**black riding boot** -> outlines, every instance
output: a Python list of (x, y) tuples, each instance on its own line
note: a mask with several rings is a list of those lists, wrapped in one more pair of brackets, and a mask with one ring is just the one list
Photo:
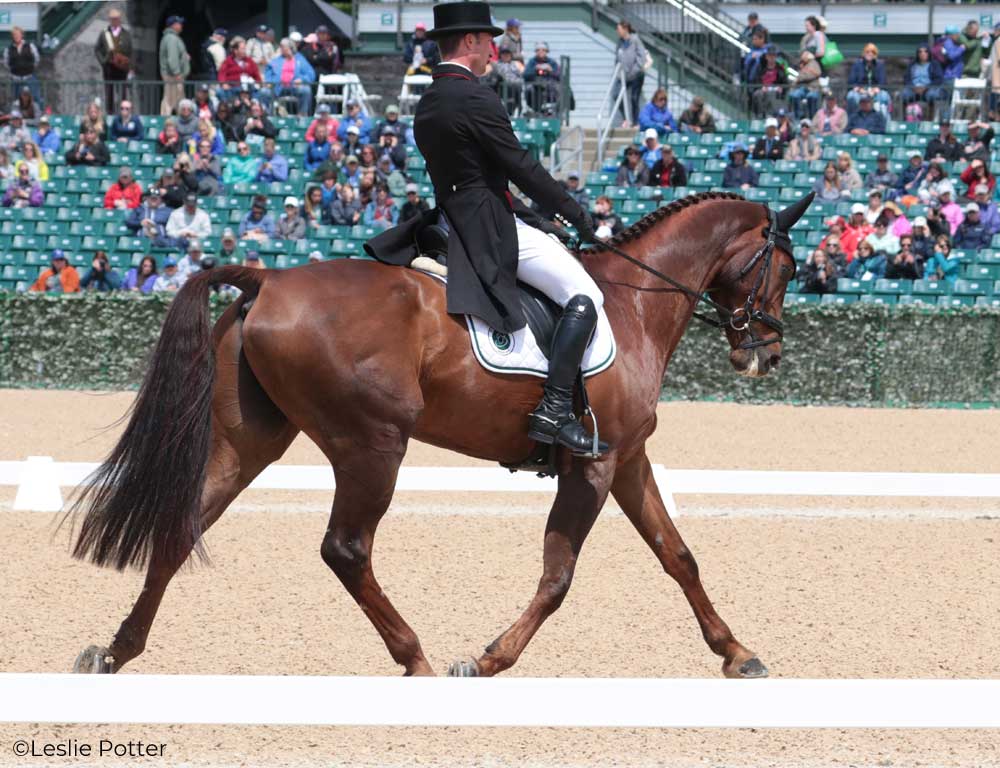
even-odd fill
[[(548, 374), (544, 387), (544, 396), (537, 408), (530, 414), (529, 437), (543, 444), (556, 443), (569, 449), (576, 455), (593, 456), (593, 437), (576, 418), (573, 412), (574, 386), (584, 353), (597, 321), (597, 312), (590, 298), (584, 295), (576, 295), (568, 302), (556, 327), (552, 342)], [(608, 449), (607, 444), (599, 442), (598, 453), (603, 455)]]

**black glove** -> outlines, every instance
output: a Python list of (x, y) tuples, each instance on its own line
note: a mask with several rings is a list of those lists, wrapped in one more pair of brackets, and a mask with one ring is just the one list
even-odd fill
[(585, 214), (576, 224), (579, 242), (582, 244), (599, 242), (589, 214)]

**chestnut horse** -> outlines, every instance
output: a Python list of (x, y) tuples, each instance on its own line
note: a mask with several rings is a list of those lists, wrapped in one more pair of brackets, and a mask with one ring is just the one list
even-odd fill
[[(193, 551), (200, 554), (200, 537), (264, 468), (280, 458), (301, 430), (321, 448), (334, 469), (336, 485), (330, 520), (320, 554), (379, 632), (393, 659), (410, 675), (433, 675), (417, 637), (380, 588), (370, 563), (375, 531), (390, 502), (410, 437), (479, 458), (511, 463), (530, 455), (533, 444), (526, 436), (527, 415), (540, 398), (539, 378), (493, 374), (482, 368), (471, 353), (464, 319), (447, 314), (442, 284), (417, 271), (364, 261), (337, 260), (283, 271), (267, 271), (228, 266), (198, 273), (187, 282), (172, 303), (123, 435), (72, 509), (86, 511), (73, 554), (112, 567), (148, 566), (143, 590), (108, 647), (89, 646), (77, 659), (77, 671), (115, 672), (141, 653), (168, 582)], [(731, 193), (702, 193), (662, 206), (610, 241), (580, 255), (601, 289), (619, 350), (613, 367), (588, 381), (589, 397), (611, 451), (597, 461), (560, 456), (557, 493), (546, 524), (541, 580), (527, 610), (476, 659), (452, 664), (451, 674), (490, 676), (512, 667), (542, 623), (564, 600), (584, 541), (610, 492), (671, 577), (680, 584), (710, 649), (723, 659), (723, 674), (734, 677), (765, 677), (766, 668), (717, 615), (701, 583), (696, 563), (665, 511), (644, 447), (656, 424), (656, 409), (667, 364), (694, 312), (696, 300), (610, 251), (618, 250), (734, 311), (752, 309), (752, 318), (726, 325), (733, 367), (747, 375), (764, 375), (780, 360), (780, 317), (785, 287), (795, 272), (786, 233), (809, 204), (808, 198), (777, 214)], [(244, 293), (210, 329), (207, 303), (212, 284), (238, 286)], [(761, 340), (766, 324), (779, 333)]]

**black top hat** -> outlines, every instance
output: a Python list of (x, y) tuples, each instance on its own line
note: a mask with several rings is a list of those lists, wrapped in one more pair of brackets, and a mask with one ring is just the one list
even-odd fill
[(489, 32), (495, 37), (503, 34), (504, 30), (494, 25), (491, 16), (489, 4), (485, 2), (452, 2), (438, 4), (433, 7), (434, 19), (434, 28), (427, 33), (428, 38), (437, 39), (443, 36), (456, 33)]

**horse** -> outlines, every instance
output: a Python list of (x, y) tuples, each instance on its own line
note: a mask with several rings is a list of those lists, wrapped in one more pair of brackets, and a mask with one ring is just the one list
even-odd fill
[[(143, 590), (108, 646), (89, 646), (76, 658), (75, 671), (113, 673), (141, 654), (169, 580), (189, 557), (203, 556), (202, 536), (261, 471), (282, 456), (299, 432), (307, 434), (325, 454), (336, 475), (331, 518), (320, 547), (321, 557), (372, 622), (395, 662), (409, 675), (435, 675), (417, 637), (380, 588), (370, 556), (377, 527), (389, 507), (399, 468), (411, 438), (482, 459), (514, 464), (532, 453), (525, 420), (540, 396), (540, 379), (487, 372), (471, 355), (464, 318), (447, 314), (443, 285), (419, 271), (362, 260), (333, 260), (275, 272), (225, 265), (193, 275), (173, 299), (121, 438), (67, 513), (84, 513), (72, 554), (104, 567), (146, 567)], [(666, 571), (680, 585), (711, 651), (721, 657), (725, 677), (756, 678), (769, 674), (757, 655), (741, 644), (715, 610), (700, 581), (697, 563), (666, 512), (644, 446), (656, 426), (656, 408), (668, 363), (703, 293), (720, 314), (736, 372), (763, 377), (781, 361), (781, 303), (795, 269), (787, 232), (808, 206), (811, 196), (779, 212), (730, 192), (707, 192), (676, 200), (650, 213), (614, 237), (578, 254), (605, 294), (605, 307), (619, 347), (615, 363), (588, 382), (590, 401), (612, 450), (595, 461), (561, 454), (557, 468), (557, 492), (546, 523), (541, 579), (526, 611), (475, 659), (459, 659), (447, 671), (456, 676), (493, 676), (513, 666), (539, 628), (566, 598), (583, 543), (610, 493)], [(237, 286), (243, 293), (210, 328), (208, 299), (213, 286), (224, 283)]]

